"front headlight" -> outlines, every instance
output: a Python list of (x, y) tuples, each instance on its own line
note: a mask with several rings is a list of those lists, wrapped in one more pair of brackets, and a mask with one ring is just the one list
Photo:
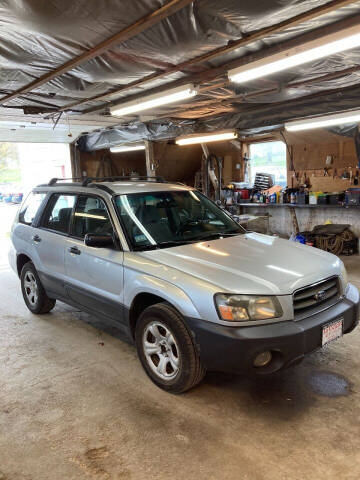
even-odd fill
[(341, 269), (341, 275), (342, 289), (344, 294), (345, 294), (348, 283), (348, 277), (346, 269), (343, 263), (342, 262)]
[(242, 321), (263, 320), (281, 317), (283, 313), (281, 306), (278, 300), (275, 296), (256, 296), (248, 295), (226, 294), (219, 294), (221, 293), (215, 295), (215, 303), (220, 319), (227, 321)]

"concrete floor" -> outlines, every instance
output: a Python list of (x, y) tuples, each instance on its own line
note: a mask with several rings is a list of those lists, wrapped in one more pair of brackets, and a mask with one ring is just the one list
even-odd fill
[[(0, 274), (0, 480), (164, 479), (249, 480), (359, 479), (360, 473), (360, 329), (306, 359), (301, 365), (271, 378), (254, 380), (222, 374), (208, 374), (200, 386), (187, 394), (174, 396), (161, 391), (148, 380), (138, 361), (134, 348), (123, 342), (117, 332), (99, 326), (94, 318), (59, 303), (52, 313), (44, 316), (34, 316), (27, 311), (21, 297), (18, 279), (3, 261)], [(351, 278), (360, 287), (360, 257), (345, 258)]]

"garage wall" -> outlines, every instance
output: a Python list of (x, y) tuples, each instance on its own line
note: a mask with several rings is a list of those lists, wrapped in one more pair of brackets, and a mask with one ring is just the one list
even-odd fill
[[(324, 130), (313, 130), (309, 132), (286, 133), (286, 137), (292, 153), (294, 165), (298, 180), (292, 171), (288, 170), (288, 185), (296, 187), (304, 176), (306, 171), (306, 176), (310, 179), (311, 187), (311, 191), (338, 192), (354, 186), (352, 181), (340, 178), (344, 171), (350, 172), (351, 168), (354, 178), (358, 161), (355, 148), (355, 144), (353, 139), (333, 134)], [(328, 176), (324, 176), (324, 168), (326, 165), (326, 156), (333, 156), (333, 162), (329, 167)], [(288, 167), (289, 165), (289, 154), (288, 156)]]
[(201, 169), (201, 165), (202, 151), (200, 146), (179, 147), (175, 144), (170, 144), (166, 142), (156, 142), (154, 145), (154, 152), (156, 168), (156, 174), (161, 176), (168, 181), (177, 181), (192, 186), (194, 185), (195, 177), (196, 172)]
[(116, 167), (117, 171), (120, 176), (124, 175), (128, 175), (133, 171), (135, 171), (141, 175), (146, 175), (145, 151), (141, 151), (118, 153), (112, 153), (107, 149), (90, 152), (80, 152), (80, 163), (81, 171), (86, 173), (87, 176), (96, 176), (100, 162), (104, 162), (104, 158), (110, 158)]
[[(154, 153), (156, 170), (156, 174), (161, 176), (170, 181), (178, 181), (193, 186), (196, 172), (201, 170), (201, 165), (203, 153), (200, 145), (185, 146), (181, 147), (171, 142), (154, 142)], [(90, 152), (80, 152), (80, 167), (82, 172), (86, 172), (86, 176), (95, 176), (99, 166), (99, 162), (106, 158), (111, 158), (117, 169), (119, 175), (129, 175), (132, 171), (136, 171), (141, 175), (146, 175), (145, 151), (119, 153), (115, 154), (111, 152), (107, 149)], [(240, 171), (235, 169), (235, 165), (241, 162), (241, 153), (240, 146), (236, 146), (228, 142), (223, 142), (215, 144), (209, 146), (209, 151), (223, 158), (223, 183), (225, 184), (235, 179), (240, 181)]]
[[(154, 150), (157, 166), (156, 173), (171, 181), (179, 181), (187, 184), (193, 186), (196, 172), (202, 169), (201, 165), (203, 154), (201, 145), (179, 146), (175, 144), (164, 142), (158, 142), (154, 144)], [(239, 148), (228, 142), (220, 142), (215, 144), (208, 144), (209, 153), (215, 154), (223, 159), (223, 183), (225, 184), (240, 176), (240, 172), (235, 169), (236, 163), (240, 163), (241, 157), (241, 152)]]

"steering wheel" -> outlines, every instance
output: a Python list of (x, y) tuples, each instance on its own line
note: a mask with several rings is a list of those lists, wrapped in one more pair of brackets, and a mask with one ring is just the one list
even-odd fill
[(199, 224), (201, 222), (198, 220), (188, 219), (183, 223), (181, 223), (175, 233), (175, 235), (179, 235), (179, 234), (184, 232), (185, 228), (189, 226), (195, 226)]

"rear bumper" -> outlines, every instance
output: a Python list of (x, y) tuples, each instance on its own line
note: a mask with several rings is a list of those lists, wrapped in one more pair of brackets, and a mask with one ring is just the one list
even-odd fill
[[(359, 293), (355, 286), (349, 285), (347, 297), (332, 307), (308, 318), (298, 321), (287, 321), (266, 325), (262, 325), (251, 327), (230, 327), (193, 318), (186, 318), (188, 326), (192, 333), (202, 361), (205, 367), (210, 370), (240, 373), (269, 374), (301, 361), (305, 355), (321, 347), (322, 341), (322, 326), (339, 318), (343, 318), (343, 334), (349, 333), (355, 328), (359, 321)], [(253, 366), (254, 357), (266, 350), (270, 350), (273, 354), (273, 360), (267, 367), (257, 368)]]

